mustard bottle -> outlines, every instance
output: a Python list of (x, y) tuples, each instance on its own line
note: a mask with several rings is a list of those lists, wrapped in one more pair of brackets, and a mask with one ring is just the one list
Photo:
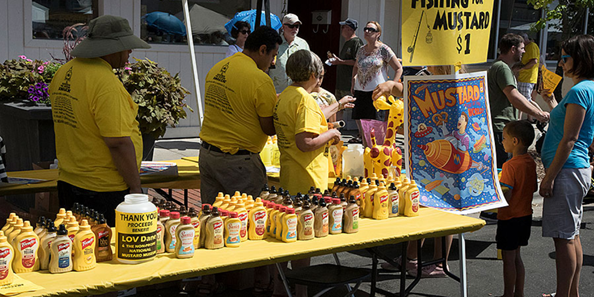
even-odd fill
[[(14, 213), (10, 213), (8, 218), (6, 220), (6, 224), (2, 227), (1, 231), (4, 232), (10, 227), (11, 227), (11, 224), (10, 224), (16, 216), (17, 215), (13, 212)], [(6, 234), (5, 232), (4, 234)]]
[(160, 254), (165, 252), (165, 226), (162, 221), (161, 218), (170, 216), (169, 215), (169, 211), (164, 209), (163, 209), (159, 211), (159, 215), (160, 219), (157, 222), (157, 254)]
[(210, 217), (206, 223), (205, 232), (206, 233), (204, 246), (208, 249), (218, 249), (224, 247), (224, 239), (223, 241), (224, 233), (224, 229), (223, 222), (221, 218), (217, 207), (213, 207)]
[(263, 205), (261, 198), (256, 198), (256, 200), (253, 207), (248, 214), (249, 220), (249, 229), (248, 236), (250, 240), (260, 240), (264, 239), (266, 234), (266, 230), (267, 212)]
[(49, 264), (49, 268), (50, 273), (61, 273), (70, 271), (73, 269), (72, 252), (72, 247), (73, 243), (68, 237), (68, 232), (64, 224), (61, 224), (57, 233), (57, 237), (52, 241), (51, 246), (51, 259)]
[(71, 217), (67, 224), (68, 236), (73, 242), (74, 240), (74, 238), (79, 231), (80, 229), (79, 224), (74, 216), (72, 217)]
[(334, 182), (332, 190), (333, 192), (337, 192), (339, 189), (341, 181), (340, 177), (337, 177), (335, 181)]
[(248, 213), (243, 202), (238, 202), (236, 205), (235, 209), (233, 211), (238, 213), (238, 218), (240, 219), (241, 223), (240, 237), (242, 242), (248, 240), (248, 232), (247, 228), (248, 222)]
[(314, 225), (314, 229), (315, 237), (326, 237), (328, 234), (328, 209), (326, 208), (326, 204), (324, 200), (320, 199), (318, 203), (318, 206), (315, 211)]
[(405, 198), (406, 191), (407, 191), (410, 184), (410, 183), (409, 179), (405, 177), (401, 185), (398, 189), (399, 201), (399, 213), (400, 215), (404, 215), (405, 204), (406, 204)]
[(295, 242), (297, 239), (297, 218), (295, 214), (295, 209), (291, 208), (286, 208), (286, 214), (282, 218), (282, 231), (281, 238), (282, 236), (282, 241), (287, 242)]
[[(93, 269), (96, 265), (95, 248), (95, 240), (96, 242), (95, 234), (91, 231), (91, 227), (86, 219), (83, 219), (80, 227), (80, 231), (75, 235), (73, 243), (73, 269), (76, 271), (85, 271)], [(75, 216), (71, 218), (75, 220)]]
[(285, 214), (287, 207), (285, 206), (281, 206), (279, 207), (279, 211), (277, 214), (276, 218), (276, 222), (275, 227), (276, 225), (275, 234), (274, 233), (275, 237), (278, 240), (282, 240), (282, 231), (284, 226), (283, 225), (283, 217)]
[(229, 195), (227, 193), (224, 197), (223, 202), (219, 208), (219, 209), (223, 209), (227, 210), (229, 208), (231, 200)]
[(310, 208), (310, 202), (305, 202), (302, 207), (302, 211), (300, 213), (298, 218), (297, 233), (297, 240), (310, 240), (315, 237), (314, 232), (314, 215)]
[[(2, 230), (7, 238), (8, 240), (8, 235), (14, 230), (14, 226), (17, 222), (19, 217), (15, 215), (10, 220), (9, 222), (7, 218), (7, 225), (5, 225), (6, 229)], [(9, 242), (10, 244), (10, 241)]]
[(230, 200), (228, 207), (227, 206), (226, 210), (230, 211), (228, 212), (235, 211), (236, 204), (239, 202), (237, 198), (235, 197), (231, 197)]
[(0, 230), (0, 286), (7, 285), (12, 283), (14, 279), (14, 273), (12, 268), (13, 262), (15, 255), (13, 247), (8, 243), (7, 238), (4, 234), (4, 232)]
[(194, 237), (193, 242), (194, 248), (195, 250), (201, 246), (199, 246), (200, 240), (200, 229), (201, 231), (200, 225), (200, 221), (197, 214), (194, 209), (195, 208), (190, 208), (189, 215), (191, 219), (191, 223), (193, 228), (194, 228)]
[(395, 184), (396, 183), (391, 183), (389, 188), (388, 191), (388, 200), (389, 204), (388, 205), (389, 213), (388, 217), (395, 217), (399, 215), (399, 196), (397, 188)]
[(255, 205), (255, 200), (254, 200), (252, 195), (248, 195), (247, 197), (247, 201), (245, 203), (246, 210), (247, 210), (249, 214), (249, 212)]
[(34, 231), (38, 236), (39, 238), (40, 233), (44, 231), (45, 230), (45, 226), (46, 220), (44, 216), (40, 216), (38, 219), (38, 222), (36, 223), (36, 227), (34, 230)]
[(15, 238), (15, 243), (13, 246), (15, 250), (15, 261), (13, 261), (13, 268), (14, 272), (19, 273), (30, 272), (39, 270), (38, 252), (39, 244), (39, 240), (37, 236), (33, 231), (33, 229), (29, 222), (30, 221), (24, 221), (21, 233)]
[(269, 210), (270, 208), (267, 223), (267, 232), (269, 236), (274, 237), (274, 233), (276, 226), (276, 216), (278, 213), (280, 207), (281, 206), (273, 202), (269, 202), (268, 204)]
[(71, 219), (69, 218), (74, 216), (73, 215), (72, 211), (68, 210), (67, 209), (66, 214), (65, 220), (68, 221)]
[(359, 207), (356, 202), (356, 200), (353, 195), (352, 197), (351, 195), (347, 209), (346, 207), (344, 218), (345, 216), (344, 223), (344, 232), (347, 233), (354, 233), (358, 232), (359, 211)]
[(364, 198), (364, 202), (365, 201), (362, 207), (362, 213), (363, 217), (370, 218), (374, 217), (373, 216), (374, 204), (373, 205), (374, 199), (374, 195), (377, 190), (378, 190), (377, 186), (374, 181), (371, 185), (370, 183), (369, 189), (365, 192)]
[(47, 270), (49, 267), (51, 251), (51, 243), (56, 239), (57, 233), (57, 228), (52, 224), (47, 231), (47, 235), (40, 240), (40, 245), (38, 251), (38, 256), (40, 264), (40, 270)]
[(380, 185), (374, 195), (374, 200), (373, 219), (380, 220), (387, 219), (389, 215), (389, 210), (388, 206), (389, 194), (386, 188), (384, 183), (380, 183)]
[(180, 221), (180, 216), (179, 212), (170, 212), (170, 219), (166, 222), (165, 229), (166, 234), (165, 247), (167, 252), (171, 253), (175, 252), (176, 240), (176, 230), (179, 225)]
[(406, 192), (405, 201), (406, 201), (405, 206), (404, 215), (408, 217), (418, 216), (419, 207), (420, 201), (420, 193), (416, 184), (414, 180), (412, 180)]
[(191, 223), (191, 218), (187, 216), (181, 217), (181, 222), (179, 226), (176, 230), (176, 236), (177, 242), (175, 248), (175, 253), (177, 258), (189, 258), (193, 257), (195, 249), (194, 248), (194, 237), (195, 233), (194, 228)]
[(215, 201), (212, 205), (212, 207), (220, 207), (223, 203), (224, 198), (224, 194), (221, 192), (220, 191), (215, 199)]
[(361, 182), (359, 189), (359, 197), (356, 196), (358, 195), (354, 195), (361, 210), (365, 207), (364, 202), (365, 193), (368, 191), (369, 187), (369, 183), (367, 183), (371, 181), (368, 177), (367, 179), (364, 178)]
[(240, 236), (241, 222), (238, 217), (238, 212), (231, 212), (229, 218), (225, 222), (224, 241), (226, 247), (239, 247), (241, 240)]
[[(59, 211), (60, 212), (56, 215), (56, 219), (54, 221), (55, 226), (58, 227), (61, 223), (62, 225), (66, 216), (66, 211), (64, 208), (60, 208)], [(66, 224), (65, 222), (64, 224)]]
[(259, 197), (263, 200), (268, 200), (268, 197), (270, 193), (270, 191), (267, 184), (266, 183), (259, 195)]
[(7, 239), (10, 244), (12, 244), (15, 248), (16, 250), (15, 242), (16, 238), (21, 232), (22, 227), (24, 226), (23, 219), (20, 218), (19, 217), (13, 227), (12, 231), (7, 235)]
[(277, 195), (277, 191), (275, 186), (271, 186), (269, 192), (267, 199), (269, 201), (275, 202)]
[(328, 211), (329, 223), (329, 234), (338, 234), (342, 233), (343, 209), (339, 198), (335, 198), (331, 200), (333, 204), (329, 207)]
[(198, 247), (195, 246), (195, 248), (205, 247), (206, 231), (206, 224), (211, 215), (211, 209), (209, 204), (203, 204), (201, 214), (199, 218), (200, 229), (200, 233), (199, 235), (200, 237)]
[[(95, 249), (95, 254), (96, 262), (103, 262), (112, 260), (113, 254), (111, 247), (112, 230), (107, 224), (106, 220), (103, 214), (100, 214), (98, 221), (95, 227), (92, 228), (92, 230), (95, 235), (96, 240)], [(161, 229), (164, 231), (164, 228)]]

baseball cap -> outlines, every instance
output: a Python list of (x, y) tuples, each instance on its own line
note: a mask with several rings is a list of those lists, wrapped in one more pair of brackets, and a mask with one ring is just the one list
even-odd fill
[(290, 13), (283, 17), (282, 23), (292, 25), (296, 23), (302, 24), (302, 23), (299, 19), (297, 15)]
[(344, 21), (338, 23), (341, 25), (346, 25), (350, 27), (354, 30), (356, 30), (358, 27), (358, 22), (356, 20), (349, 18), (348, 18)]

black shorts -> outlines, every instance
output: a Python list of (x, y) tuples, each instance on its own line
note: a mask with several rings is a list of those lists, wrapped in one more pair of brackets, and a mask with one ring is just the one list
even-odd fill
[(355, 105), (352, 111), (352, 119), (366, 119), (377, 120), (384, 121), (384, 110), (377, 111), (373, 105), (373, 101), (372, 97), (373, 91), (367, 92), (354, 90), (354, 96), (357, 100), (355, 101)]
[(498, 220), (496, 237), (497, 249), (506, 250), (514, 250), (522, 246), (527, 246), (531, 231), (532, 215), (522, 217), (509, 219), (510, 220)]

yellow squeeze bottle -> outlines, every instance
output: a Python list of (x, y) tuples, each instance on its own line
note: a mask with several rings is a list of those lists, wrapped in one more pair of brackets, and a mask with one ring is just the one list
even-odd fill
[(373, 218), (379, 220), (387, 219), (389, 215), (389, 211), (388, 204), (389, 194), (386, 188), (384, 183), (380, 183), (380, 185), (378, 189), (374, 195), (374, 199)]
[(252, 195), (248, 195), (247, 200), (245, 203), (247, 211), (249, 212), (255, 206), (255, 202)]
[(229, 195), (227, 193), (224, 197), (223, 202), (219, 208), (219, 209), (223, 209), (228, 210), (228, 209), (230, 205), (231, 200)]
[(80, 229), (79, 225), (75, 217), (73, 216), (72, 216), (67, 224), (68, 236), (71, 240), (72, 241), (74, 241), (74, 238), (79, 231)]
[(285, 206), (281, 206), (280, 208), (279, 206), (279, 211), (276, 217), (276, 223), (275, 238), (278, 240), (282, 240), (282, 231), (284, 227), (283, 222), (283, 218), (287, 209), (287, 207)]
[(195, 249), (194, 248), (195, 229), (194, 228), (191, 221), (192, 220), (189, 216), (185, 216), (181, 218), (181, 222), (176, 230), (176, 239), (175, 254), (177, 258), (190, 258), (194, 256)]
[(265, 238), (266, 233), (266, 229), (267, 213), (266, 209), (263, 205), (261, 198), (257, 198), (255, 202), (253, 207), (248, 214), (249, 220), (249, 229), (248, 236), (250, 240), (260, 240)]
[(267, 232), (269, 236), (274, 237), (274, 234), (276, 226), (276, 215), (278, 214), (280, 207), (280, 205), (270, 201), (268, 205), (271, 210), (269, 212), (267, 224)]
[(420, 199), (420, 193), (416, 184), (414, 180), (410, 182), (410, 186), (406, 192), (405, 200), (406, 200), (405, 206), (404, 215), (408, 217), (418, 216), (419, 207)]
[(241, 240), (240, 234), (241, 226), (241, 222), (238, 217), (238, 212), (231, 212), (228, 219), (225, 222), (224, 241), (226, 247), (239, 247)]
[(248, 225), (248, 214), (247, 210), (246, 210), (243, 202), (238, 201), (234, 210), (233, 211), (238, 213), (238, 217), (241, 222), (241, 228), (240, 233), (241, 241), (243, 242), (247, 240), (248, 240), (248, 229), (247, 231)]
[(35, 271), (39, 270), (40, 264), (39, 266), (38, 256), (39, 240), (37, 236), (33, 231), (33, 229), (28, 220), (24, 222), (21, 233), (15, 238), (15, 243), (13, 246), (15, 250), (15, 261), (13, 261), (13, 270), (17, 273), (22, 273)]
[(400, 215), (404, 215), (404, 210), (406, 206), (405, 196), (406, 192), (407, 191), (410, 184), (410, 181), (405, 177), (401, 184), (402, 185), (398, 188), (399, 202), (399, 213)]
[[(80, 226), (80, 230), (74, 238), (73, 245), (73, 269), (76, 271), (85, 271), (93, 269), (96, 265), (95, 248), (95, 234), (91, 231), (91, 227), (86, 219), (83, 219)], [(75, 220), (77, 218), (71, 217)]]
[(229, 204), (226, 210), (230, 211), (228, 212), (235, 211), (236, 204), (238, 203), (238, 199), (234, 196), (232, 197), (231, 198)]
[(224, 196), (222, 192), (219, 192), (217, 198), (216, 196), (215, 201), (212, 205), (212, 207), (219, 207), (223, 204), (224, 198)]
[(13, 247), (7, 242), (7, 237), (5, 236), (3, 231), (0, 231), (0, 286), (5, 285), (12, 284), (14, 277), (14, 273), (12, 267), (12, 265), (15, 255)]
[(68, 232), (66, 229), (64, 224), (61, 224), (59, 229), (57, 232), (57, 237), (52, 241), (51, 246), (51, 258), (48, 269), (49, 269), (50, 273), (61, 273), (71, 271), (73, 267), (72, 254), (72, 247), (73, 243), (68, 237)]
[(16, 250), (15, 241), (16, 237), (21, 233), (21, 230), (24, 224), (23, 223), (23, 219), (19, 218), (17, 218), (17, 220), (13, 227), (13, 228), (9, 234), (7, 235), (7, 239), (10, 244), (12, 244), (15, 248)]
[(60, 212), (56, 215), (56, 219), (54, 221), (54, 225), (57, 227), (59, 227), (59, 225), (64, 223), (64, 219), (66, 218), (66, 211), (64, 208), (60, 208), (59, 211)]
[(281, 237), (284, 242), (295, 242), (297, 239), (297, 217), (295, 214), (295, 209), (291, 208), (286, 208), (286, 214), (282, 216), (282, 232)]
[(372, 218), (373, 214), (374, 206), (373, 201), (375, 192), (378, 190), (377, 186), (373, 181), (372, 183), (369, 187), (369, 189), (365, 192), (364, 197), (364, 203), (362, 207), (363, 209), (361, 213), (363, 214), (363, 217), (370, 218)]
[[(18, 216), (14, 215), (9, 222), (7, 218), (7, 225), (4, 226), (2, 230), (7, 237), (8, 239), (8, 235), (13, 231), (14, 227), (18, 220)], [(9, 242), (10, 244), (10, 241)]]
[[(1, 231), (4, 232), (10, 227), (11, 227), (11, 223), (16, 216), (16, 214), (14, 213), (10, 213), (8, 218), (6, 220), (6, 224), (2, 227)], [(6, 234), (5, 232), (4, 234)]]

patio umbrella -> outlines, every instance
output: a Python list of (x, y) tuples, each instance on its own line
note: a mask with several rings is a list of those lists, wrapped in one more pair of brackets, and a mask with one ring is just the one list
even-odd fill
[[(224, 35), (224, 29), (223, 24), (229, 21), (229, 17), (207, 8), (199, 5), (195, 4), (190, 8), (189, 13), (191, 20), (191, 26), (193, 35), (200, 34), (211, 34), (217, 32), (222, 32)], [(175, 14), (181, 19), (186, 19), (183, 16), (183, 12), (178, 13), (180, 14)]]
[[(236, 22), (241, 21), (247, 22), (250, 24), (252, 33), (255, 28), (256, 18), (257, 14), (256, 9), (251, 9), (253, 10), (239, 12), (235, 14), (235, 16), (230, 21), (225, 24), (225, 27), (229, 33), (233, 27)], [(269, 24), (272, 29), (278, 30), (282, 25), (281, 21), (278, 16), (277, 16), (272, 13), (270, 13), (271, 24)], [(262, 26), (266, 25), (265, 22), (265, 12), (261, 10), (261, 20), (260, 25)]]
[(148, 26), (151, 26), (170, 34), (175, 34), (185, 36), (186, 32), (185, 24), (178, 18), (170, 14), (165, 12), (158, 12), (154, 12), (148, 13), (143, 17), (146, 21)]

